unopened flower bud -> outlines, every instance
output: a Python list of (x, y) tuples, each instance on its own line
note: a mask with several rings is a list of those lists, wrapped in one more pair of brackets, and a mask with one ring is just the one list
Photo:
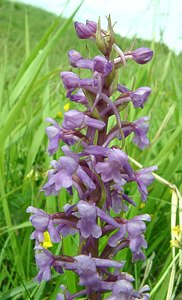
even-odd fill
[(88, 104), (88, 102), (83, 92), (81, 91), (83, 90), (78, 90), (77, 93), (73, 94), (70, 95), (70, 100), (75, 102), (84, 104)]
[(135, 91), (130, 93), (130, 96), (132, 100), (134, 108), (139, 107), (143, 108), (144, 103), (145, 103), (149, 96), (151, 92), (151, 88), (147, 87), (143, 87), (139, 88)]
[(76, 67), (77, 60), (78, 62), (81, 58), (82, 60), (82, 57), (80, 53), (78, 51), (74, 50), (70, 50), (69, 52), (68, 50), (68, 55), (69, 61), (71, 66)]
[(133, 59), (134, 59), (136, 63), (140, 64), (144, 64), (148, 62), (152, 59), (153, 55), (153, 51), (151, 49), (143, 47), (142, 47), (140, 48), (139, 48), (135, 50), (131, 53)]
[(78, 87), (79, 87), (80, 81), (80, 80), (79, 76), (71, 72), (68, 72), (64, 71), (66, 72), (61, 72), (61, 76), (65, 89), (69, 90), (70, 89), (74, 89)]
[(93, 70), (98, 72), (102, 74), (104, 76), (106, 76), (112, 72), (112, 70), (113, 66), (111, 62), (110, 62), (106, 59), (103, 57), (98, 55), (98, 56), (95, 57), (93, 61)]
[(115, 41), (115, 34), (113, 29), (113, 25), (112, 24), (110, 15), (109, 14), (108, 21), (108, 27), (105, 39), (105, 42), (107, 46), (108, 51), (110, 52), (112, 49), (112, 47)]
[(93, 61), (90, 59), (84, 59), (79, 52), (74, 50), (70, 50), (68, 53), (69, 61), (72, 67), (80, 68), (91, 69), (93, 68)]
[(98, 24), (96, 34), (96, 44), (99, 50), (105, 55), (107, 54), (107, 47), (102, 33), (101, 28), (100, 18), (99, 17)]
[(93, 21), (87, 21), (87, 22), (86, 26), (84, 23), (79, 22), (75, 22), (75, 28), (77, 36), (81, 39), (87, 39), (91, 37), (96, 31), (95, 28), (92, 23), (89, 23)]
[(75, 110), (70, 110), (64, 114), (64, 120), (62, 124), (63, 128), (70, 130), (77, 128), (86, 127), (84, 126), (89, 126), (94, 128), (101, 129), (105, 127), (105, 123), (104, 122), (90, 117), (86, 115), (82, 112)]
[(96, 33), (97, 27), (97, 23), (95, 21), (91, 21), (87, 20), (86, 23), (87, 27), (93, 32), (91, 33)]

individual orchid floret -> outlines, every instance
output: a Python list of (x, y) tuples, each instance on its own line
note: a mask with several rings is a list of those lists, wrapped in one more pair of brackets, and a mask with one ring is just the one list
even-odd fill
[(39, 270), (38, 274), (35, 279), (36, 280), (39, 282), (43, 281), (41, 280), (49, 281), (51, 278), (51, 267), (53, 266), (54, 260), (54, 256), (49, 252), (48, 251), (46, 252), (42, 251), (44, 252), (40, 252), (35, 255), (36, 263), (37, 267), (38, 265)]
[(147, 198), (148, 193), (147, 186), (151, 184), (153, 182), (154, 178), (153, 174), (151, 173), (158, 169), (157, 166), (151, 166), (153, 167), (144, 168), (140, 170), (135, 173), (135, 179), (137, 183), (139, 191), (140, 192), (142, 201), (145, 201)]
[(50, 156), (52, 156), (58, 149), (59, 144), (60, 140), (69, 145), (72, 145), (79, 140), (71, 131), (63, 130), (56, 121), (50, 118), (47, 118), (46, 121), (52, 123), (52, 126), (48, 126), (46, 129), (46, 132), (48, 136), (49, 140), (48, 151)]
[(45, 193), (45, 195), (51, 195), (49, 194), (57, 195), (61, 188), (65, 188), (67, 189), (73, 186), (73, 174), (77, 174), (78, 176), (82, 181), (84, 183), (91, 189), (95, 189), (95, 185), (88, 175), (82, 168), (79, 164), (75, 159), (71, 157), (65, 156), (66, 157), (62, 157), (57, 161), (52, 161), (51, 164), (52, 165), (54, 169), (50, 170), (48, 174), (48, 181), (43, 187), (43, 189)]
[(82, 59), (83, 59), (83, 58), (79, 52), (75, 50), (69, 50), (68, 53), (69, 63), (70, 61), (71, 66), (76, 67), (77, 62)]
[(65, 89), (69, 90), (78, 88), (80, 85), (80, 80), (79, 76), (72, 72), (68, 72), (64, 71), (66, 72), (61, 72), (61, 77), (64, 84)]
[(143, 150), (143, 149), (149, 145), (149, 141), (146, 134), (147, 134), (149, 127), (149, 123), (148, 125), (149, 118), (147, 117), (143, 117), (137, 120), (132, 123), (132, 127), (134, 134), (134, 136), (132, 140), (139, 148)]
[[(144, 300), (148, 300), (150, 298), (150, 294), (149, 293), (150, 289), (148, 285), (147, 285), (143, 286), (143, 287), (138, 290), (140, 291), (138, 291), (141, 296), (139, 297), (143, 297), (140, 299)], [(130, 300), (132, 300), (136, 299), (134, 298), (132, 299)]]
[(126, 154), (122, 151), (118, 149), (112, 149), (112, 150), (108, 155), (108, 160), (104, 162), (101, 162), (97, 163), (96, 168), (95, 167), (97, 173), (100, 174), (101, 172), (101, 177), (103, 181), (104, 182), (108, 182), (113, 180), (116, 184), (117, 183), (122, 181), (122, 176), (121, 171), (123, 171), (127, 173), (130, 177), (132, 174), (132, 169), (128, 162), (128, 158)]
[(111, 187), (110, 195), (111, 201), (111, 206), (113, 210), (116, 214), (118, 214), (122, 211), (124, 211), (124, 212), (128, 210), (128, 206), (123, 202), (125, 201), (130, 204), (134, 206), (136, 206), (135, 202), (124, 193), (124, 190), (122, 186), (123, 185), (127, 182), (124, 180), (123, 180), (119, 183), (121, 184), (115, 184), (112, 186)]
[(113, 67), (113, 63), (109, 61), (104, 57), (99, 55), (93, 58), (95, 59), (91, 60), (93, 59), (86, 59), (82, 57), (80, 53), (74, 50), (70, 50), (68, 53), (69, 61), (71, 65), (72, 66), (78, 68), (91, 69), (94, 73), (95, 71), (105, 76), (109, 75), (112, 71)]
[(43, 280), (48, 281), (51, 279), (51, 268), (54, 267), (57, 272), (62, 274), (63, 272), (62, 266), (56, 264), (56, 258), (52, 253), (45, 249), (41, 247), (36, 247), (38, 251), (35, 256), (36, 262), (36, 264), (39, 269), (38, 275), (36, 276), (35, 281), (36, 279), (39, 283)]
[(96, 71), (104, 76), (106, 76), (110, 74), (112, 72), (113, 66), (112, 62), (109, 61), (102, 56), (98, 55), (99, 56), (94, 57), (93, 62), (93, 71)]
[[(123, 122), (122, 124), (122, 128), (123, 132), (125, 138), (133, 132), (134, 134), (134, 136), (132, 140), (139, 148), (143, 150), (143, 149), (149, 145), (149, 141), (147, 137), (147, 133), (149, 128), (149, 123), (148, 125), (149, 118), (147, 117), (143, 117), (131, 123), (127, 122)], [(114, 131), (111, 131), (111, 133), (109, 133), (107, 139), (104, 144), (104, 146), (108, 146), (108, 145), (114, 138), (118, 137), (118, 129)]]
[(86, 126), (92, 127), (97, 129), (99, 130), (104, 128), (105, 127), (105, 123), (102, 121), (92, 118), (88, 116), (84, 113), (76, 110), (70, 110), (64, 114), (64, 120), (62, 124), (63, 128), (70, 130), (77, 128), (83, 128)]
[(138, 236), (131, 238), (130, 239), (129, 243), (129, 247), (132, 253), (132, 261), (135, 262), (139, 260), (145, 260), (146, 258), (142, 250), (142, 248), (146, 249), (147, 247), (147, 243), (145, 239), (143, 234), (139, 234)]
[(71, 101), (75, 101), (74, 102), (83, 104), (87, 106), (88, 105), (88, 101), (85, 96), (81, 89), (79, 89), (75, 94), (71, 94), (69, 97)]
[(147, 63), (152, 59), (153, 55), (153, 51), (151, 49), (143, 47), (142, 47), (140, 48), (139, 48), (131, 52), (131, 53), (133, 60), (139, 64), (143, 64)]
[(62, 139), (63, 135), (63, 131), (56, 121), (55, 121), (52, 119), (48, 118), (47, 121), (53, 124), (53, 126), (50, 126), (46, 128), (46, 132), (48, 136), (49, 140), (48, 151), (50, 156), (54, 154), (57, 150), (59, 145), (59, 141)]
[(89, 237), (91, 234), (94, 238), (98, 238), (102, 235), (102, 231), (100, 227), (100, 226), (97, 225), (97, 212), (96, 208), (94, 204), (91, 204), (81, 200), (81, 201), (78, 202), (77, 206), (80, 217), (80, 219), (78, 222), (77, 226), (80, 230), (82, 237), (85, 239)]
[(98, 285), (100, 280), (99, 275), (96, 268), (96, 265), (93, 259), (89, 256), (84, 255), (80, 255), (73, 258), (76, 259), (77, 263), (76, 264), (76, 273), (78, 273), (80, 279), (79, 284), (82, 286), (84, 286), (92, 288), (95, 287), (96, 289)]
[(75, 28), (77, 36), (81, 39), (87, 39), (95, 35), (97, 28), (97, 24), (93, 21), (88, 21), (87, 19), (86, 25), (83, 23), (79, 22), (75, 22)]
[(126, 229), (128, 233), (128, 237), (131, 238), (135, 237), (140, 234), (144, 232), (145, 232), (146, 228), (144, 221), (148, 221), (147, 222), (151, 221), (151, 217), (147, 214), (142, 214), (144, 215), (140, 215), (136, 216), (132, 219), (126, 221)]
[(44, 234), (47, 230), (48, 231), (51, 239), (51, 241), (56, 243), (60, 241), (60, 237), (59, 232), (55, 226), (54, 225), (52, 216), (44, 212), (43, 210), (35, 208), (36, 207), (29, 206), (26, 211), (27, 213), (31, 213), (33, 214), (30, 218), (30, 220), (32, 224), (35, 228), (35, 230), (32, 234), (31, 237), (32, 239), (36, 239), (39, 243), (43, 243), (44, 241)]
[(121, 262), (113, 261), (109, 259), (102, 259), (93, 257), (86, 255), (77, 255), (79, 256), (74, 256), (75, 263), (71, 264), (70, 265), (70, 269), (74, 270), (79, 276), (80, 279), (79, 284), (82, 286), (86, 286), (87, 290), (93, 290), (98, 291), (102, 289), (105, 286), (101, 276), (99, 274), (98, 269), (103, 270), (106, 268), (112, 267), (116, 269), (119, 269), (123, 267), (124, 263), (125, 262)]
[(80, 77), (74, 73), (72, 72), (61, 72), (61, 75), (60, 73), (65, 89), (69, 90), (68, 91), (67, 96), (68, 98), (74, 90), (78, 88), (86, 88), (96, 86), (97, 88), (97, 82), (92, 78), (80, 79)]
[(106, 300), (127, 300), (131, 299), (132, 296), (134, 292), (133, 286), (130, 281), (126, 280), (127, 279), (124, 279), (116, 281), (113, 287), (112, 294), (110, 297), (106, 298)]
[(142, 247), (145, 248), (147, 247), (147, 244), (144, 238), (143, 233), (144, 233), (146, 229), (146, 224), (142, 221), (150, 221), (151, 219), (149, 215), (145, 214), (143, 215), (137, 216), (130, 220), (126, 220), (122, 219), (121, 222), (122, 224), (118, 232), (117, 232), (110, 237), (108, 242), (111, 247), (116, 247), (119, 242), (120, 244), (123, 240), (124, 238), (126, 242), (128, 242), (129, 247), (132, 252), (133, 260), (134, 261), (141, 259), (145, 259), (145, 257), (142, 251), (141, 250)]
[(123, 202), (122, 193), (115, 189), (111, 191), (111, 206), (113, 210), (116, 214), (119, 214), (122, 210), (122, 212), (126, 212), (128, 209), (127, 205)]
[(78, 166), (78, 162), (77, 162), (73, 159), (69, 157), (61, 157), (58, 162), (55, 160), (51, 162), (51, 164), (54, 169), (51, 169), (48, 174), (48, 181), (42, 188), (45, 193), (45, 195), (49, 195), (52, 194), (57, 195), (60, 189), (63, 188), (68, 188), (72, 186), (73, 182), (72, 178), (73, 174), (77, 170)]
[(127, 102), (128, 102), (129, 98), (132, 100), (133, 105), (135, 108), (139, 107), (143, 108), (144, 104), (147, 100), (151, 92), (151, 88), (147, 87), (141, 87), (137, 89), (137, 90), (133, 92), (129, 90), (129, 89), (124, 86), (120, 84), (117, 85), (117, 90), (123, 94), (126, 94), (126, 96), (125, 98), (121, 98), (121, 104)]
[(82, 237), (85, 239), (91, 236), (95, 238), (99, 238), (102, 234), (102, 230), (101, 230), (100, 226), (97, 225), (97, 217), (99, 217), (108, 224), (114, 227), (118, 228), (119, 224), (103, 211), (97, 207), (94, 203), (89, 203), (85, 201), (81, 200), (80, 200), (77, 205), (79, 215), (80, 219), (77, 224), (77, 226), (80, 230)]
[(142, 87), (140, 88), (139, 88), (135, 91), (134, 92), (130, 92), (130, 94), (129, 94), (133, 103), (133, 105), (135, 108), (139, 107), (143, 108), (144, 104), (147, 100), (151, 92), (151, 88), (147, 87)]
[(84, 59), (78, 51), (74, 50), (70, 50), (69, 52), (68, 50), (68, 56), (70, 64), (73, 67), (79, 68), (92, 69), (93, 67), (93, 61), (90, 59)]

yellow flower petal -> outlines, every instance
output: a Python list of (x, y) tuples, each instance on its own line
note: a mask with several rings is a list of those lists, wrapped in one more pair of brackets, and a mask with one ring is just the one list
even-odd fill
[(68, 112), (66, 111), (68, 111), (70, 107), (70, 103), (68, 103), (64, 105), (64, 111)]
[(46, 249), (52, 247), (53, 245), (51, 241), (51, 239), (48, 231), (45, 231), (44, 234), (44, 240), (42, 244), (42, 246)]

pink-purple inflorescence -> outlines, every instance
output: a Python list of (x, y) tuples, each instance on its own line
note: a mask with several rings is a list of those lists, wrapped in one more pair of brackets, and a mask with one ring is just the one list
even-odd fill
[[(73, 295), (62, 285), (62, 294), (58, 294), (57, 300), (81, 298), (92, 300), (96, 299), (119, 300), (149, 299), (149, 289), (147, 285), (137, 291), (133, 287), (134, 277), (123, 271), (125, 262), (116, 260), (114, 255), (126, 248), (130, 249), (132, 256), (132, 262), (145, 259), (143, 249), (148, 248), (144, 235), (146, 228), (145, 222), (150, 222), (149, 214), (138, 215), (129, 220), (125, 217), (130, 205), (135, 206), (135, 202), (131, 199), (125, 187), (129, 183), (133, 182), (137, 185), (142, 201), (146, 201), (148, 193), (147, 188), (152, 182), (154, 178), (152, 172), (158, 168), (154, 166), (138, 170), (134, 170), (130, 164), (127, 154), (119, 148), (119, 144), (124, 145), (124, 140), (133, 133), (133, 141), (140, 149), (144, 149), (149, 143), (147, 136), (148, 128), (148, 117), (143, 117), (132, 122), (121, 119), (120, 112), (130, 103), (136, 108), (143, 108), (151, 92), (150, 87), (141, 87), (133, 91), (117, 82), (117, 73), (119, 68), (126, 65), (128, 58), (139, 64), (144, 64), (151, 60), (153, 53), (150, 49), (144, 47), (125, 53), (115, 44), (115, 40), (112, 23), (109, 16), (107, 31), (101, 29), (100, 22), (87, 21), (85, 25), (76, 21), (75, 26), (77, 36), (82, 39), (92, 39), (101, 53), (92, 59), (85, 58), (75, 50), (69, 50), (68, 55), (70, 64), (73, 68), (88, 69), (90, 73), (89, 78), (82, 78), (72, 72), (62, 72), (61, 77), (69, 99), (83, 107), (82, 112), (76, 109), (70, 110), (64, 114), (64, 119), (61, 125), (51, 118), (46, 119), (51, 124), (46, 130), (49, 140), (48, 150), (50, 157), (58, 151), (60, 140), (66, 144), (62, 147), (64, 156), (52, 161), (47, 182), (42, 188), (46, 196), (51, 195), (58, 195), (62, 188), (66, 188), (69, 194), (73, 195), (73, 188), (77, 190), (79, 201), (75, 204), (66, 204), (63, 211), (50, 214), (31, 206), (26, 211), (32, 214), (30, 220), (35, 229), (31, 236), (36, 241), (36, 263), (39, 270), (37, 277), (38, 282), (51, 280), (51, 269), (55, 269), (58, 273), (63, 274), (65, 269), (77, 273), (79, 288)], [(62, 253), (56, 256), (44, 247), (45, 233), (48, 233), (52, 243), (58, 243), (65, 237), (69, 235), (79, 235), (80, 242), (77, 255), (72, 257)], [(108, 121), (111, 116), (115, 116), (115, 125), (109, 129)], [(118, 139), (117, 146), (109, 146), (114, 139)], [(98, 246), (102, 243), (102, 247)]]

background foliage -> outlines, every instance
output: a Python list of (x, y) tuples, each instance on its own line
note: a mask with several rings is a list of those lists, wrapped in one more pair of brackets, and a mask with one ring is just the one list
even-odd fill
[[(0, 0), (0, 38), (1, 42), (0, 55), (0, 195), (0, 264), (1, 268), (0, 279), (1, 292), (0, 299), (55, 299), (61, 283), (66, 283), (73, 292), (78, 279), (68, 272), (64, 277), (54, 274), (54, 279), (50, 283), (38, 285), (33, 279), (37, 272), (34, 261), (33, 244), (30, 240), (32, 228), (25, 213), (27, 206), (32, 205), (45, 209), (50, 213), (54, 212), (59, 209), (68, 201), (72, 202), (67, 193), (63, 190), (58, 198), (50, 196), (46, 200), (40, 189), (46, 179), (46, 173), (49, 167), (50, 160), (47, 153), (47, 138), (45, 134), (46, 117), (52, 117), (61, 122), (64, 105), (69, 102), (65, 97), (65, 92), (59, 78), (60, 71), (71, 70), (67, 58), (67, 50), (74, 49), (80, 51), (84, 56), (97, 54), (95, 47), (90, 41), (78, 41), (75, 34), (72, 23), (72, 16), (68, 21), (41, 10), (32, 7)], [(155, 51), (155, 58), (146, 66), (140, 66), (128, 61), (128, 67), (120, 71), (120, 82), (128, 87), (150, 86), (153, 91), (148, 103), (143, 110), (134, 110), (131, 106), (128, 111), (128, 117), (131, 121), (145, 115), (150, 115), (150, 129), (149, 136), (151, 143), (150, 147), (141, 152), (134, 145), (127, 142), (125, 146), (130, 157), (137, 161), (144, 166), (158, 165), (159, 169), (157, 173), (163, 178), (181, 188), (181, 177), (182, 169), (181, 148), (182, 124), (181, 120), (182, 106), (182, 96), (181, 55), (177, 56), (164, 45), (150, 41), (136, 40), (134, 47), (149, 46)], [(170, 249), (171, 227), (182, 223), (178, 199), (174, 189), (156, 180), (151, 187), (147, 203), (144, 207), (139, 200), (137, 208), (130, 210), (129, 217), (137, 213), (151, 213), (152, 221), (148, 226), (147, 234), (148, 246), (146, 253), (148, 260), (144, 263), (136, 263), (134, 267), (128, 264), (125, 269), (133, 274), (136, 279), (136, 287), (145, 282), (151, 286), (152, 292), (152, 299), (170, 299), (174, 299), (181, 289), (181, 252), (175, 257), (177, 265), (173, 265), (175, 252)], [(62, 246), (64, 251), (69, 255), (76, 251), (76, 241), (68, 237)], [(134, 42), (124, 37), (117, 36), (117, 41), (123, 50), (129, 50)], [(131, 187), (130, 193), (137, 202), (139, 196), (135, 188)], [(121, 258), (127, 258), (127, 252)], [(56, 250), (59, 254), (60, 244)], [(172, 287), (172, 295), (168, 291)], [(174, 278), (170, 277), (173, 270)]]

